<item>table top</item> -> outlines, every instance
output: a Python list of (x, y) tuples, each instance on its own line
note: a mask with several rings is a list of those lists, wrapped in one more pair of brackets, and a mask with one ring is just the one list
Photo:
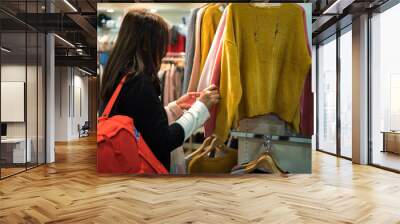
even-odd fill
[(400, 134), (400, 131), (383, 131), (380, 133), (389, 134)]
[[(25, 138), (4, 138), (6, 139), (1, 139), (1, 143), (15, 143), (13, 144), (18, 143), (25, 142)], [(28, 140), (29, 141), (30, 141), (29, 137)]]

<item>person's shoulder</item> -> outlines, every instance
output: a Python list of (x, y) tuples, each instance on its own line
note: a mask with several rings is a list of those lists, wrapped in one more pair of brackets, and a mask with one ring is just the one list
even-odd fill
[(153, 94), (154, 90), (154, 88), (152, 80), (150, 76), (142, 73), (138, 73), (140, 74), (131, 75), (133, 76), (129, 77), (124, 86), (124, 88), (128, 93), (130, 95), (134, 94), (145, 95)]
[(151, 84), (152, 82), (151, 76), (143, 73), (139, 73), (137, 74), (133, 74), (127, 79), (126, 83), (127, 85), (144, 84)]

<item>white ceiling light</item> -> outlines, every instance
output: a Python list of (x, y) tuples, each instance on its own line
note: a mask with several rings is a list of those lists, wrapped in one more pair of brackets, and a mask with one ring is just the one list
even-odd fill
[(6, 48), (2, 47), (0, 48), (2, 52), (3, 51), (7, 53), (10, 53), (12, 51)]
[(94, 75), (89, 72), (85, 70), (78, 67), (78, 71), (79, 70), (84, 73), (88, 75)]
[(344, 9), (346, 8), (354, 2), (356, 0), (337, 0), (327, 8), (322, 14), (342, 14)]
[(53, 35), (58, 38), (58, 39), (62, 41), (66, 44), (73, 48), (75, 48), (75, 45), (74, 45), (65, 39), (60, 36), (56, 34)]
[(106, 11), (106, 12), (111, 13), (115, 12), (114, 11), (113, 9), (109, 9), (107, 10)]
[(157, 13), (159, 11), (156, 9), (150, 9), (150, 12), (153, 13)]
[(63, 0), (73, 11), (78, 12), (78, 10), (67, 0)]

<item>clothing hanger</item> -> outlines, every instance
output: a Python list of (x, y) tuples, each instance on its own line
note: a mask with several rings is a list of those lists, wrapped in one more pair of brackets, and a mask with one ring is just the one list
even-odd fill
[(265, 8), (272, 7), (276, 7), (281, 6), (281, 3), (270, 3), (270, 0), (265, 0), (262, 2), (257, 2), (249, 3), (256, 7)]
[[(238, 155), (236, 150), (230, 148), (223, 144), (222, 140), (217, 137), (214, 137), (209, 145), (205, 147), (203, 151), (199, 154), (192, 158), (188, 165), (188, 174), (197, 173), (229, 173), (232, 169), (237, 163), (237, 157)], [(224, 155), (220, 155), (217, 157), (210, 157), (211, 152), (215, 151), (220, 151), (224, 152)]]
[(228, 5), (228, 3), (217, 3), (218, 7), (219, 5), (219, 9), (222, 13)]
[(274, 173), (285, 174), (289, 173), (280, 168), (278, 164), (274, 158), (272, 152), (272, 145), (271, 136), (267, 135), (264, 135), (264, 140), (263, 147), (264, 145), (265, 152), (261, 154), (260, 158), (258, 167), (259, 166), (267, 168), (267, 167), (271, 167), (271, 168)]
[(245, 164), (242, 164), (244, 167), (246, 173), (250, 173), (257, 169), (262, 170), (266, 172), (270, 172), (276, 174), (283, 175), (281, 176), (286, 176), (287, 172), (280, 168), (278, 164), (272, 155), (272, 146), (271, 137), (265, 134), (264, 139), (264, 143), (263, 143), (265, 151), (257, 157), (257, 159), (251, 161)]
[(283, 171), (276, 163), (274, 159), (269, 155), (265, 153), (262, 153), (257, 159), (245, 164), (244, 163), (245, 167), (244, 166), (245, 173), (251, 173), (256, 169), (260, 170), (274, 174), (278, 174), (282, 176), (287, 176), (287, 172)]
[(195, 156), (205, 151), (206, 149), (211, 143), (215, 137), (216, 136), (211, 136), (207, 137), (199, 148), (198, 148), (193, 152), (187, 156), (186, 155), (185, 160), (189, 160), (193, 158)]
[(217, 148), (217, 145), (220, 149), (223, 144), (219, 138), (215, 136), (214, 137), (211, 142), (210, 145), (206, 146), (204, 150), (199, 156), (200, 157), (208, 155), (208, 154)]
[(268, 169), (272, 171), (272, 173), (274, 173), (284, 175), (289, 173), (281, 169), (272, 156), (265, 153), (261, 155), (257, 161), (256, 166), (256, 168), (263, 169)]

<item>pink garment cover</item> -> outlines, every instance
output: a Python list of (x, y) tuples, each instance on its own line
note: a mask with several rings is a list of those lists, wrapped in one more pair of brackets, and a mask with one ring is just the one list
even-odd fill
[[(207, 56), (205, 64), (202, 72), (200, 78), (197, 90), (199, 92), (203, 90), (212, 84), (219, 86), (219, 81), (221, 69), (221, 60), (223, 41), (223, 34), (225, 29), (226, 17), (226, 9), (221, 18), (218, 26), (209, 52)], [(210, 117), (204, 125), (205, 133), (205, 137), (211, 136), (215, 128), (216, 119), (217, 113), (217, 107), (216, 105), (211, 108), (210, 113)]]

